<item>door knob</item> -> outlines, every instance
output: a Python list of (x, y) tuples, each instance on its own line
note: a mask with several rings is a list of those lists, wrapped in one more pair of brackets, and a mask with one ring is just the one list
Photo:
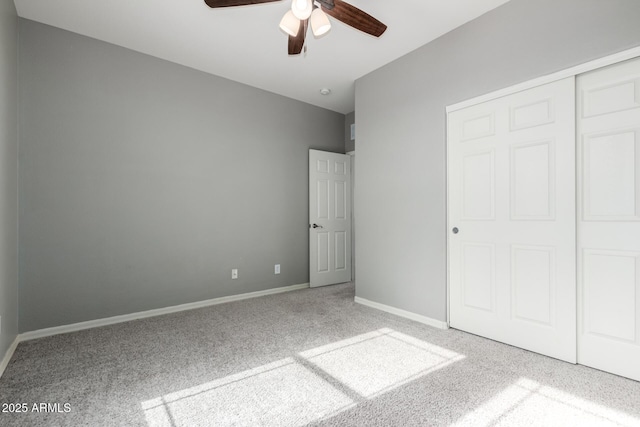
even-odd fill
[(460, 230), (456, 227), (455, 226), (452, 230), (453, 234), (457, 234), (459, 231)]
[(318, 225), (314, 223), (312, 226), (314, 229), (319, 228), (323, 228), (323, 226), (319, 225)]

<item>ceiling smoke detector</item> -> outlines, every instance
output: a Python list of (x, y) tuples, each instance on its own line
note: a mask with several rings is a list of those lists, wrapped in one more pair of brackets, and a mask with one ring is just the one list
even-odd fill
[(327, 88), (323, 88), (321, 89), (320, 90), (320, 94), (326, 96), (331, 94), (331, 89)]

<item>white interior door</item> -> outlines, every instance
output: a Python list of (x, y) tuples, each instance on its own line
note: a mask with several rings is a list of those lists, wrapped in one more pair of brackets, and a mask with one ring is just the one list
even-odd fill
[(579, 219), (579, 286), (578, 357), (580, 363), (640, 381), (640, 60), (636, 59), (581, 75), (578, 79), (578, 151), (580, 184), (578, 193)]
[(575, 194), (575, 88), (573, 77), (450, 113), (448, 117), (448, 192), (450, 323), (452, 327), (574, 363), (576, 359)]
[(310, 200), (309, 209), (310, 255), (310, 287), (347, 282), (351, 280), (351, 187), (350, 156), (346, 155), (315, 150), (309, 150), (309, 188)]

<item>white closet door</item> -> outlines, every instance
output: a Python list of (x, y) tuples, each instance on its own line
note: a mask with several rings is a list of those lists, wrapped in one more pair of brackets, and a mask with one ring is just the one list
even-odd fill
[(636, 59), (585, 74), (578, 78), (578, 130), (579, 188), (578, 195), (579, 217), (579, 292), (578, 351), (579, 363), (635, 379), (640, 381), (640, 60)]
[(573, 77), (450, 113), (448, 117), (448, 163), (450, 322), (452, 327), (574, 363), (576, 359), (575, 194), (575, 82)]

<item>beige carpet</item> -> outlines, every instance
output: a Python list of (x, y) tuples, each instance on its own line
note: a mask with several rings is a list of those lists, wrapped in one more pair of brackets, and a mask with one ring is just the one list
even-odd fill
[[(442, 331), (352, 303), (355, 291), (351, 283), (260, 298), (21, 343), (0, 382), (0, 404), (27, 404), (27, 413), (0, 413), (0, 426), (293, 426), (314, 425), (363, 426), (640, 426), (640, 383), (580, 366), (572, 365), (455, 330)], [(57, 412), (34, 412), (34, 408)]]

